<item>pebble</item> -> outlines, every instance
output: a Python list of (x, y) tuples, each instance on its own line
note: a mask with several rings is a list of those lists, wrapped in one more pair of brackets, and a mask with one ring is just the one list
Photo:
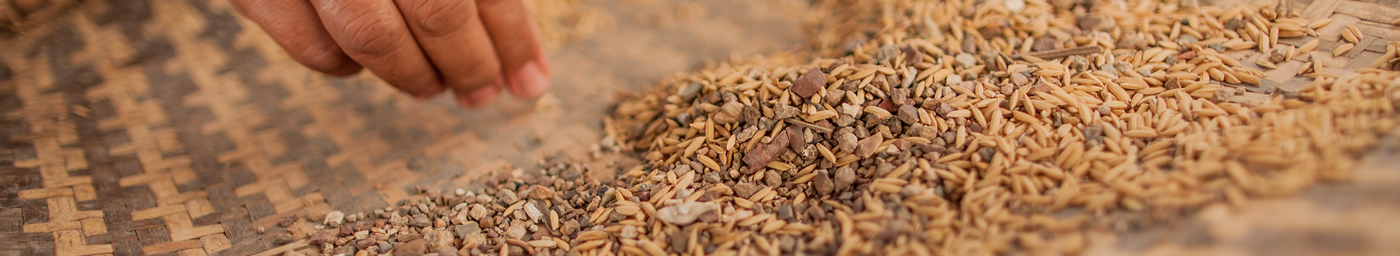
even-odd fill
[(298, 219), (299, 218), (295, 215), (290, 215), (292, 216), (286, 216), (281, 218), (279, 221), (278, 225), (282, 227), (288, 227), (295, 223)]
[(478, 223), (474, 222), (467, 222), (460, 225), (456, 225), (454, 228), (457, 233), (457, 237), (464, 238), (469, 235), (473, 234), (477, 234), (481, 232), (481, 230)]
[(773, 170), (769, 170), (764, 176), (764, 183), (770, 187), (778, 187), (782, 185), (783, 181), (781, 174)]
[(474, 204), (469, 211), (469, 216), (474, 220), (481, 220), (487, 216), (489, 212), (485, 207), (479, 204)]
[(276, 245), (283, 245), (291, 242), (295, 240), (294, 239), (291, 234), (286, 232), (283, 232), (278, 234), (273, 237), (273, 243)]
[(332, 253), (329, 255), (336, 256), (346, 256), (355, 255), (356, 251), (357, 251), (355, 247), (353, 246), (342, 246), (334, 249)]
[(976, 65), (976, 59), (973, 55), (966, 53), (960, 53), (955, 57), (955, 61), (959, 64), (964, 68), (970, 68)]
[(457, 250), (449, 247), (444, 247), (446, 248), (439, 248), (437, 251), (437, 255), (440, 256), (453, 256), (457, 254)]
[(949, 75), (945, 80), (945, 85), (955, 85), (959, 84), (963, 81), (961, 76), (959, 75)]
[(475, 234), (471, 234), (464, 237), (463, 240), (461, 250), (467, 250), (471, 248), (474, 248), (483, 244), (487, 241), (487, 237), (484, 234), (479, 233)]
[(699, 82), (693, 82), (686, 87), (682, 89), (679, 95), (683, 101), (688, 102), (692, 101), (699, 93), (703, 87), (703, 84)]
[(855, 150), (856, 154), (863, 158), (868, 158), (874, 154), (877, 148), (883, 141), (883, 136), (881, 135), (875, 134), (859, 141), (857, 146)]
[(723, 181), (721, 176), (719, 172), (715, 172), (714, 171), (706, 173), (703, 176), (704, 181), (711, 183), (720, 183)]
[(432, 225), (432, 221), (430, 220), (426, 217), (414, 217), (408, 221), (407, 225), (412, 227), (419, 228), (423, 228)]
[(916, 108), (912, 105), (907, 104), (900, 107), (898, 113), (899, 119), (907, 124), (915, 124), (919, 123), (919, 115)]
[(752, 183), (738, 183), (733, 186), (736, 196), (743, 198), (748, 198), (761, 189), (760, 186)]
[(560, 232), (567, 234), (572, 234), (579, 230), (580, 225), (576, 219), (572, 220), (570, 220), (561, 225)]
[(793, 220), (793, 215), (792, 206), (786, 204), (778, 206), (778, 211), (777, 218), (784, 220), (791, 221)]
[(389, 243), (385, 241), (378, 241), (377, 243), (378, 249), (378, 253), (383, 254), (387, 253), (388, 251), (393, 249), (395, 247)]
[(786, 151), (791, 138), (788, 134), (788, 130), (784, 130), (773, 137), (772, 142), (762, 144), (745, 154), (741, 160), (750, 167), (744, 170), (745, 174), (751, 174), (763, 168), (774, 159)]
[(720, 111), (714, 114), (711, 120), (720, 125), (730, 124), (738, 122), (742, 116), (742, 112), (744, 108), (743, 104), (732, 101), (726, 103), (721, 106)]
[(516, 203), (519, 199), (518, 195), (514, 192), (506, 189), (500, 189), (496, 194), (496, 199), (500, 201), (503, 206), (508, 206)]
[(394, 255), (399, 256), (421, 256), (425, 250), (427, 246), (427, 241), (420, 239), (414, 239), (414, 240), (401, 244), (397, 247), (398, 249), (394, 250)]
[(1029, 79), (1027, 75), (1022, 72), (1014, 72), (1011, 76), (1012, 83), (1019, 86), (1023, 86), (1029, 83)]
[(322, 223), (329, 226), (337, 226), (343, 223), (345, 215), (342, 211), (333, 211), (328, 213), (327, 213)]
[(1008, 11), (1014, 13), (1018, 13), (1024, 10), (1026, 6), (1025, 0), (1005, 0), (1004, 4)]
[(692, 202), (685, 203), (669, 206), (661, 209), (657, 211), (658, 218), (674, 225), (686, 225), (695, 221), (700, 215), (715, 209), (716, 205), (710, 203)]
[(854, 152), (854, 151), (858, 145), (858, 137), (852, 133), (847, 131), (837, 136), (838, 146), (839, 149), (844, 152)]
[(791, 91), (804, 98), (809, 98), (816, 93), (827, 84), (827, 79), (824, 73), (818, 68), (813, 68), (796, 80)]
[(834, 185), (836, 190), (841, 190), (849, 188), (853, 184), (855, 180), (856, 176), (854, 169), (849, 167), (842, 167), (837, 170), (835, 177)]
[(455, 240), (452, 232), (445, 230), (432, 230), (434, 231), (429, 231), (424, 234), (423, 240), (427, 242), (429, 249), (433, 250), (443, 248), (452, 248), (452, 244)]
[(335, 231), (331, 231), (327, 230), (328, 231), (321, 231), (314, 234), (308, 239), (308, 242), (313, 245), (318, 245), (330, 243), (336, 241)]
[(362, 221), (357, 221), (354, 226), (354, 230), (357, 231), (363, 231), (368, 230), (373, 227), (373, 223), (370, 222), (365, 220), (360, 220)]
[(524, 210), (526, 214), (532, 221), (539, 222), (543, 216), (543, 213), (536, 207), (534, 203), (525, 203), (524, 206)]
[(815, 179), (813, 180), (815, 189), (819, 194), (824, 196), (829, 195), (833, 192), (834, 186), (833, 182), (829, 176), (829, 172), (825, 169), (817, 169)]
[(525, 235), (526, 229), (521, 225), (511, 225), (506, 231), (506, 235), (511, 238), (519, 239)]
[(529, 198), (536, 199), (540, 199), (545, 200), (552, 199), (554, 194), (554, 190), (548, 187), (539, 185), (536, 185), (531, 187), (528, 194)]

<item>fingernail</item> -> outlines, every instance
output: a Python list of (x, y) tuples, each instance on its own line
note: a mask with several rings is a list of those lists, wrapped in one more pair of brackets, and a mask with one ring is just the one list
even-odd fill
[(467, 97), (463, 95), (456, 95), (456, 99), (459, 106), (465, 108), (474, 108), (475, 104)]
[(523, 66), (516, 75), (515, 79), (517, 84), (513, 85), (517, 95), (526, 98), (534, 98), (539, 96), (545, 92), (549, 86), (549, 75), (542, 65), (539, 61), (532, 61)]
[(499, 92), (499, 86), (488, 86), (479, 89), (468, 94), (468, 98), (469, 98), (471, 102), (475, 103), (475, 107), (485, 106), (490, 104), (494, 101), (496, 97)]
[(413, 94), (414, 97), (421, 100), (425, 100), (442, 92), (446, 90), (446, 86), (441, 83), (436, 82), (425, 90)]

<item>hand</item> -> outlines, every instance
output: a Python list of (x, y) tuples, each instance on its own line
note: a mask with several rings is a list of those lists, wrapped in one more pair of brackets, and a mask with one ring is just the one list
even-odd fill
[(468, 107), (483, 106), (493, 101), (503, 86), (520, 98), (536, 98), (549, 87), (549, 68), (544, 57), (537, 30), (521, 0), (230, 0), (237, 10), (260, 26), (294, 59), (312, 69), (332, 75), (342, 76), (354, 74), (363, 68), (369, 70), (388, 83), (418, 98), (428, 98), (451, 88), (461, 106)]

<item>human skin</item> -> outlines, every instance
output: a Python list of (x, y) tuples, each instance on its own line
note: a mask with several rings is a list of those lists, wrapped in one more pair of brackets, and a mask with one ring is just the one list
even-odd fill
[(543, 94), (549, 86), (549, 68), (541, 46), (539, 33), (521, 0), (230, 0), (237, 11), (256, 23), (294, 59), (307, 67), (330, 75), (347, 76), (367, 69), (391, 85), (417, 98), (426, 99), (450, 90), (460, 106), (470, 108), (481, 107), (494, 101), (503, 88), (520, 98), (531, 99)]

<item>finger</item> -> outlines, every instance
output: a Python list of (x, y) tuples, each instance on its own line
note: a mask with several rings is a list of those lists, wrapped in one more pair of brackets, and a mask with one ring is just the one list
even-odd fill
[(344, 50), (348, 56), (374, 73), (386, 82), (419, 98), (426, 98), (441, 92), (445, 89), (439, 75), (415, 42), (403, 18), (390, 0), (310, 0), (330, 35)]
[(332, 75), (343, 76), (357, 73), (362, 67), (345, 54), (323, 27), (312, 5), (305, 1), (263, 0), (232, 0), (235, 9), (260, 26), (280, 46), (289, 54), (291, 58), (314, 70)]
[(477, 0), (480, 15), (492, 39), (504, 71), (507, 82), (513, 94), (522, 98), (534, 98), (544, 93), (549, 86), (549, 79), (550, 71), (543, 51), (537, 26), (532, 20), (531, 15), (520, 0)]
[(397, 5), (420, 47), (425, 51), (429, 59), (443, 76), (444, 83), (449, 87), (461, 98), (487, 87), (500, 86), (500, 65), (490, 38), (477, 15), (475, 2), (468, 0), (395, 0)]
[(475, 108), (490, 105), (497, 98), (500, 93), (500, 86), (486, 86), (458, 98), (458, 103), (462, 106), (468, 108)]

